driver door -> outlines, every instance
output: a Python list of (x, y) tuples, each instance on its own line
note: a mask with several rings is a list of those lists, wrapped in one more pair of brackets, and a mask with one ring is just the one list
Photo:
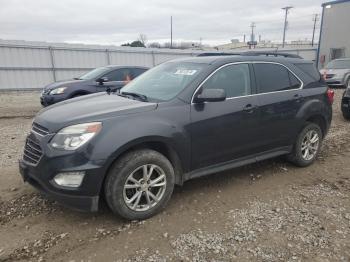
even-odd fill
[(259, 123), (259, 113), (257, 97), (253, 93), (252, 82), (249, 64), (241, 63), (243, 64), (230, 64), (223, 67), (214, 73), (204, 82), (195, 95), (199, 94), (205, 89), (224, 89), (226, 93), (226, 100), (218, 102), (191, 103), (191, 127), (190, 127), (192, 146), (192, 170), (229, 161), (251, 155), (257, 153), (259, 149), (258, 143)]

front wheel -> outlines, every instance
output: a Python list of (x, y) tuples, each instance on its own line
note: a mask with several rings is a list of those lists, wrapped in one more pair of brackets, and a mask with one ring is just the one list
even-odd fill
[(109, 172), (105, 184), (105, 195), (107, 203), (113, 212), (129, 220), (139, 220), (146, 219), (160, 212), (165, 206), (169, 200), (173, 191), (175, 179), (174, 176), (174, 170), (168, 159), (157, 151), (144, 149), (131, 152), (124, 156), (115, 163)]
[(320, 128), (317, 124), (312, 123), (308, 123), (303, 129), (298, 136), (293, 148), (293, 152), (288, 156), (288, 160), (294, 164), (298, 166), (303, 167), (310, 165), (314, 162), (320, 150), (322, 142), (322, 132)]

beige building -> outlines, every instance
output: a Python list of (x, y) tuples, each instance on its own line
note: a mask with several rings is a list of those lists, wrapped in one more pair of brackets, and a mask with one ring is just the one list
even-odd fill
[(319, 69), (323, 67), (330, 61), (334, 59), (350, 57), (350, 33), (349, 29), (350, 23), (350, 0), (339, 0), (337, 1), (327, 2), (322, 5), (323, 9), (321, 26), (318, 55), (317, 56)]

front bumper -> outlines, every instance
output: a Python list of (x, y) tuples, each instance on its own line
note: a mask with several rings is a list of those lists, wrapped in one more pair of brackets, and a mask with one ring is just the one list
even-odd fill
[(340, 87), (345, 86), (345, 84), (343, 80), (343, 78), (329, 78), (331, 79), (326, 79), (326, 81), (327, 85), (336, 87)]
[[(42, 149), (42, 155), (37, 163), (31, 163), (26, 160), (19, 160), (19, 170), (24, 181), (27, 182), (50, 198), (59, 202), (66, 206), (77, 210), (88, 211), (97, 211), (98, 207), (100, 192), (106, 171), (104, 167), (104, 161), (91, 160), (87, 151), (88, 149), (73, 152), (59, 151), (50, 148), (48, 145), (51, 135), (41, 136), (32, 132), (28, 136), (27, 141), (33, 141)], [(56, 184), (53, 179), (59, 173), (64, 173), (67, 172), (84, 172), (85, 174), (82, 184), (78, 188), (67, 187), (63, 187)], [(27, 148), (27, 142), (25, 147)]]
[(40, 101), (41, 105), (45, 107), (62, 101), (66, 100), (67, 98), (65, 94), (53, 95), (46, 94), (42, 94), (40, 98)]
[(27, 182), (47, 197), (60, 203), (63, 205), (76, 210), (83, 211), (87, 211), (94, 212), (98, 210), (99, 196), (87, 196), (71, 195), (66, 193), (60, 192), (56, 192), (46, 187), (45, 183), (40, 180), (37, 175), (33, 174), (30, 170), (30, 168), (26, 165), (24, 161), (20, 160), (19, 163), (19, 167), (20, 173), (24, 181)]

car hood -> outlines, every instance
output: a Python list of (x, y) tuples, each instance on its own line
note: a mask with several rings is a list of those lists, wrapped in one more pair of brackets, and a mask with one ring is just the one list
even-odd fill
[(50, 84), (44, 87), (44, 90), (47, 91), (60, 87), (66, 86), (69, 87), (73, 86), (77, 84), (81, 84), (89, 81), (87, 80), (61, 80), (63, 81), (58, 81)]
[(157, 108), (157, 103), (153, 103), (143, 102), (122, 97), (114, 94), (99, 93), (97, 94), (93, 94), (67, 100), (53, 105), (43, 109), (38, 113), (34, 121), (42, 126), (47, 127), (50, 131), (55, 132), (65, 126), (87, 122), (99, 121), (127, 114), (134, 114), (153, 110)]

